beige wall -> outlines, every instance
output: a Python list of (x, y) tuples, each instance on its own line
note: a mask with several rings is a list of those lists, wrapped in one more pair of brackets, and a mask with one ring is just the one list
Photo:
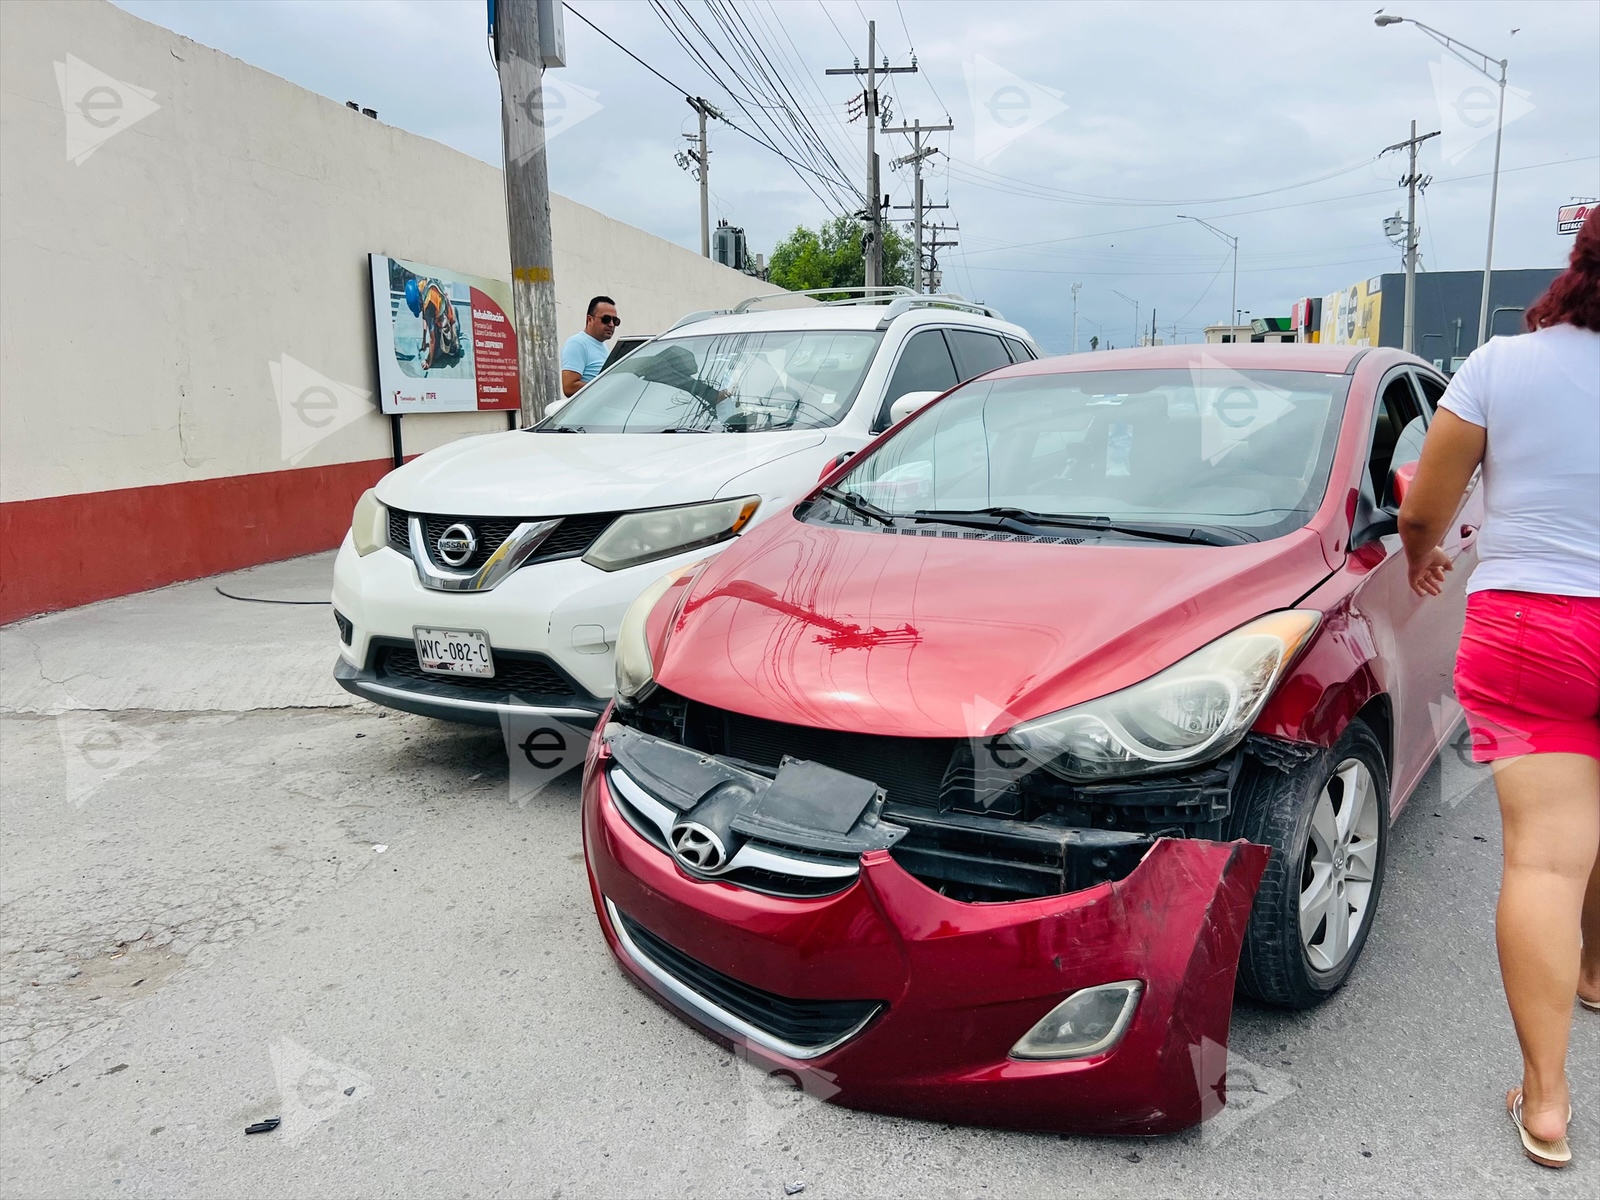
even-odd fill
[[(368, 254), (373, 251), (500, 279), (509, 276), (501, 171), (435, 142), (395, 129), (97, 0), (66, 3), (0, 2), (0, 500), (7, 501), (286, 469), (271, 368), (286, 357), (337, 383), (375, 393)], [(583, 303), (596, 291), (616, 297), (629, 331), (658, 332), (689, 310), (724, 306), (769, 287), (559, 196), (552, 198), (560, 336), (580, 328)], [(69, 57), (153, 95), (154, 112), (117, 130), (80, 164), (67, 159), (70, 124), (52, 65)], [(374, 409), (315, 445), (296, 467), (378, 459), (389, 455), (388, 424)], [(496, 413), (407, 417), (406, 450), (412, 453), (472, 432), (505, 427)], [(139, 98), (127, 92), (124, 113), (136, 110)], [(76, 84), (93, 77), (72, 66)], [(449, 215), (435, 216), (441, 193)]]

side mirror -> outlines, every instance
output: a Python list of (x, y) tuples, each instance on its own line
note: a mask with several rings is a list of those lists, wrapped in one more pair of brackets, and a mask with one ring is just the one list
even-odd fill
[(913, 414), (943, 393), (936, 391), (909, 391), (895, 400), (890, 409), (890, 423), (896, 424)]
[(845, 451), (825, 463), (818, 477), (819, 481), (826, 478), (848, 459), (854, 455), (855, 451)]
[(547, 405), (545, 411), (546, 417), (559, 411), (571, 401), (575, 397), (563, 396), (559, 396)]
[(1391, 473), (1389, 489), (1396, 509), (1403, 505), (1406, 496), (1413, 484), (1418, 463), (1412, 460), (1395, 468)]

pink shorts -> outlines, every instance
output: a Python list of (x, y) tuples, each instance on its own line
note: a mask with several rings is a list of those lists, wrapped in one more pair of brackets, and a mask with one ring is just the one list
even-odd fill
[(1487, 590), (1470, 594), (1454, 679), (1457, 697), (1467, 713), (1475, 761), (1484, 762), (1533, 753), (1578, 753), (1600, 758), (1600, 598), (1509, 591)]

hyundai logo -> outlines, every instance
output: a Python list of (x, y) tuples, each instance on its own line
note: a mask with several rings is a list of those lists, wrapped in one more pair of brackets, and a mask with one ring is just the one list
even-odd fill
[(459, 567), (466, 563), (476, 551), (478, 543), (475, 533), (471, 527), (463, 523), (455, 523), (448, 527), (438, 539), (436, 543), (436, 549), (440, 559), (448, 566)]
[(693, 822), (682, 822), (672, 828), (670, 838), (673, 855), (684, 865), (694, 870), (707, 873), (714, 872), (724, 865), (727, 859), (726, 848), (716, 834), (704, 826)]

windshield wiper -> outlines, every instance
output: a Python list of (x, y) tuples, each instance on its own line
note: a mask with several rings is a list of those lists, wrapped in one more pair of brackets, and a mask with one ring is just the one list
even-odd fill
[(714, 431), (707, 428), (680, 426), (663, 428), (654, 432), (662, 434), (678, 434), (683, 433), (708, 434)]
[(582, 427), (578, 427), (563, 425), (547, 426), (536, 427), (535, 431), (541, 432), (564, 433), (584, 433), (587, 431)]
[(890, 527), (894, 526), (895, 515), (868, 501), (857, 492), (845, 492), (835, 487), (820, 488), (820, 494), (831, 500), (856, 513)]
[(1021, 508), (999, 506), (976, 510), (918, 510), (910, 518), (920, 522), (938, 522), (1036, 535), (1042, 528), (1066, 528), (1115, 533), (1177, 543), (1219, 546), (1237, 545), (1253, 539), (1237, 531), (1194, 526), (1152, 525), (1114, 522), (1107, 516), (1039, 513)]

